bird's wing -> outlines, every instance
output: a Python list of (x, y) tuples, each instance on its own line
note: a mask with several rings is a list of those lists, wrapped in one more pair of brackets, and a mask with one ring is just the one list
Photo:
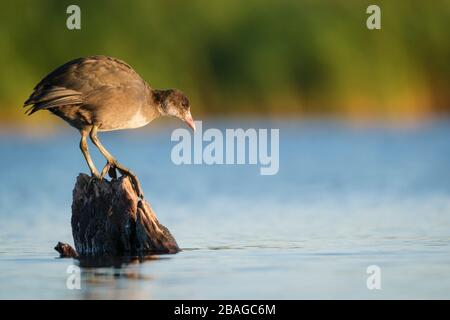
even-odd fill
[(51, 86), (47, 86), (34, 91), (28, 99), (24, 102), (24, 107), (31, 106), (27, 111), (27, 114), (30, 115), (37, 111), (54, 107), (68, 105), (78, 105), (83, 103), (82, 95), (80, 92), (68, 89), (63, 87)]
[(25, 102), (23, 106), (32, 106), (26, 111), (30, 114), (42, 109), (46, 109), (54, 107), (72, 105), (79, 105), (84, 103), (84, 97), (88, 96), (97, 89), (107, 87), (116, 87), (127, 86), (131, 84), (144, 85), (146, 84), (135, 71), (127, 64), (120, 60), (104, 56), (90, 56), (92, 57), (81, 58), (70, 61), (54, 70), (41, 80), (35, 87), (33, 92)]

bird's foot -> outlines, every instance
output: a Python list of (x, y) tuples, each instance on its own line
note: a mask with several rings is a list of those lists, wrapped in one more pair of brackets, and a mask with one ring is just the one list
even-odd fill
[(123, 177), (125, 175), (131, 178), (131, 181), (134, 188), (139, 198), (143, 200), (145, 198), (144, 197), (140, 183), (136, 175), (134, 174), (128, 169), (116, 162), (118, 161), (111, 160), (113, 161), (108, 161), (104, 168), (103, 169), (101, 175), (102, 179), (108, 172), (108, 175), (113, 179), (117, 179), (117, 174), (116, 169), (117, 169)]
[(102, 180), (102, 176), (97, 172), (91, 172), (91, 177), (88, 183), (88, 189), (92, 187), (90, 186), (93, 185), (96, 181), (100, 181)]
[(135, 190), (139, 198), (142, 200), (144, 199), (144, 195), (139, 181), (137, 177), (137, 176), (134, 175), (129, 173), (126, 173), (131, 179)]
[(107, 163), (103, 169), (101, 175), (102, 178), (104, 178), (108, 172), (109, 177), (112, 179), (117, 179), (116, 167), (114, 163), (107, 162)]
[(137, 176), (127, 169), (121, 168), (116, 167), (122, 175), (125, 175), (131, 178), (132, 183), (135, 190), (139, 198), (143, 200), (144, 199), (144, 195), (139, 181), (137, 177)]
[(98, 180), (102, 180), (103, 178), (99, 173), (95, 171), (96, 172), (91, 172), (91, 180), (97, 179)]

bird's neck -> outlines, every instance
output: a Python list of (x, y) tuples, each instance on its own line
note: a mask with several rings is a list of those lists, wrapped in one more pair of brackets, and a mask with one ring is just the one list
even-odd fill
[(150, 96), (151, 94), (151, 103), (155, 109), (157, 109), (160, 115), (160, 116), (167, 115), (166, 111), (163, 105), (163, 103), (169, 94), (170, 94), (171, 90), (165, 90), (151, 89)]
[(161, 116), (165, 115), (164, 108), (163, 110), (162, 103), (162, 92), (165, 90), (157, 90), (151, 89), (148, 85), (147, 87), (147, 104), (145, 110), (145, 115), (148, 120), (151, 121)]

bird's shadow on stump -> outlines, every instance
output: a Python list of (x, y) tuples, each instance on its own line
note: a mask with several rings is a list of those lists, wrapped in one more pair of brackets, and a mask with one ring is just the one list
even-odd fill
[(166, 227), (160, 224), (149, 204), (145, 201), (138, 197), (129, 177), (125, 176), (110, 181), (94, 179), (87, 175), (82, 173), (78, 176), (73, 192), (72, 214), (71, 223), (75, 249), (67, 244), (59, 242), (54, 249), (59, 252), (61, 257), (72, 257), (88, 264), (95, 264), (95, 260), (101, 264), (117, 261), (125, 261), (133, 257), (142, 257), (155, 254), (177, 253), (179, 248), (174, 238)]

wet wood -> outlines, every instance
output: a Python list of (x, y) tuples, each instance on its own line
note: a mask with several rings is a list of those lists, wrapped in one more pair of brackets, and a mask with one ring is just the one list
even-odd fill
[(139, 198), (133, 187), (130, 178), (125, 176), (111, 181), (94, 179), (85, 174), (79, 174), (73, 192), (72, 215), (71, 226), (76, 251), (66, 244), (60, 242), (55, 249), (63, 256), (73, 256), (72, 249), (77, 256), (139, 256), (158, 253), (175, 253), (180, 251), (176, 241), (167, 228), (160, 224), (149, 204), (145, 201)]
[(78, 258), (78, 255), (76, 251), (68, 244), (60, 242), (58, 242), (54, 249), (58, 252), (60, 253), (60, 257), (65, 258)]

